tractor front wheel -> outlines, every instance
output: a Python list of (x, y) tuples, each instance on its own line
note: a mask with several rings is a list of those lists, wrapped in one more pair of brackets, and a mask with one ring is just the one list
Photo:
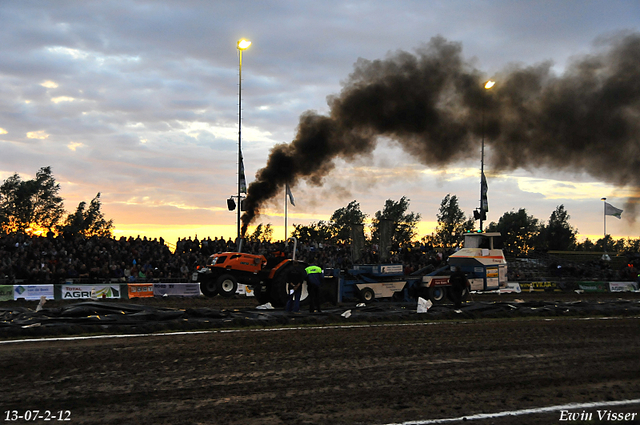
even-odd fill
[(238, 288), (238, 284), (236, 279), (233, 275), (229, 274), (225, 274), (220, 276), (217, 280), (218, 289), (220, 294), (224, 297), (231, 297), (236, 293)]
[(203, 278), (200, 284), (200, 289), (203, 294), (207, 297), (215, 297), (218, 293), (218, 286), (217, 281), (209, 276)]

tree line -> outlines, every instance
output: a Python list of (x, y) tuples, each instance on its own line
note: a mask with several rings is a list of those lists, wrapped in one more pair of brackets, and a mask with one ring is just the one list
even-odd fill
[[(614, 240), (609, 234), (594, 242), (587, 238), (580, 243), (577, 239), (578, 231), (569, 223), (570, 217), (563, 204), (557, 206), (546, 222), (532, 216), (524, 208), (504, 213), (497, 222), (491, 222), (484, 231), (502, 233), (505, 255), (512, 257), (523, 257), (536, 253), (552, 251), (574, 251), (618, 253), (622, 255), (640, 253), (640, 239), (622, 238)], [(467, 217), (461, 209), (456, 195), (447, 194), (441, 202), (437, 216), (437, 225), (434, 232), (421, 238), (419, 242), (449, 253), (462, 246), (465, 233), (477, 231), (476, 221), (473, 216)], [(314, 222), (308, 225), (294, 224), (293, 236), (304, 242), (346, 243), (350, 241), (352, 230), (355, 225), (364, 226), (368, 216), (361, 211), (359, 203), (354, 200), (345, 207), (336, 210), (328, 221)], [(398, 248), (412, 243), (416, 238), (420, 214), (409, 212), (410, 200), (403, 196), (399, 201), (387, 200), (383, 209), (376, 212), (370, 223), (366, 242), (373, 245), (379, 242), (380, 232), (380, 223), (384, 220), (389, 220), (393, 223), (392, 234), (392, 246)]]
[(113, 220), (107, 220), (101, 210), (100, 192), (88, 204), (84, 201), (79, 203), (75, 211), (70, 213), (65, 211), (63, 199), (59, 194), (60, 186), (56, 181), (49, 166), (40, 168), (34, 179), (24, 180), (16, 173), (6, 179), (0, 187), (0, 227), (3, 233), (48, 234), (52, 233), (62, 235), (66, 237), (79, 235), (87, 237), (96, 236), (112, 237), (113, 226)]
[[(308, 225), (294, 224), (292, 235), (302, 242), (311, 242), (346, 243), (350, 242), (355, 226), (360, 226), (364, 229), (368, 215), (362, 212), (359, 203), (354, 200), (346, 206), (335, 211), (328, 221), (313, 222)], [(411, 201), (404, 195), (400, 200), (394, 201), (390, 199), (386, 201), (383, 209), (375, 213), (371, 220), (367, 242), (374, 244), (380, 243), (383, 220), (392, 223), (391, 238), (391, 245), (399, 246), (414, 240), (417, 235), (417, 225), (422, 217), (419, 213), (407, 212)]]
[[(16, 172), (0, 185), (0, 227), (3, 233), (56, 234), (67, 236), (100, 236), (111, 237), (114, 228), (113, 221), (106, 219), (101, 209), (100, 192), (88, 203), (80, 202), (74, 212), (65, 212), (63, 198), (59, 195), (60, 187), (52, 174), (51, 166), (41, 168), (32, 180), (23, 180)], [(609, 235), (595, 241), (587, 239), (581, 242), (576, 241), (578, 232), (569, 222), (570, 216), (563, 205), (558, 205), (546, 222), (532, 216), (524, 208), (504, 213), (497, 222), (491, 222), (486, 228), (486, 232), (500, 232), (503, 238), (505, 254), (513, 257), (526, 256), (536, 252), (567, 251), (606, 252), (621, 254), (640, 253), (640, 239), (623, 238), (615, 240)], [(351, 243), (355, 229), (364, 234), (365, 244), (379, 245), (384, 228), (390, 224), (390, 247), (397, 249), (415, 242), (418, 236), (417, 226), (421, 219), (421, 214), (409, 211), (410, 200), (405, 195), (396, 201), (388, 199), (381, 210), (377, 211), (371, 218), (361, 210), (360, 204), (354, 200), (344, 207), (337, 209), (327, 221), (322, 220), (305, 225), (294, 223), (292, 235), (302, 242), (331, 243)], [(441, 202), (437, 215), (437, 225), (434, 232), (419, 239), (421, 243), (446, 252), (461, 247), (466, 232), (476, 231), (476, 222), (473, 216), (467, 217), (461, 209), (456, 195), (447, 194)], [(273, 237), (272, 224), (258, 224), (248, 240), (270, 242)]]

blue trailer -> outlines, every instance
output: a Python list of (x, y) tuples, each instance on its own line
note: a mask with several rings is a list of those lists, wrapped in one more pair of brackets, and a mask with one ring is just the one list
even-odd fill
[(464, 243), (464, 247), (449, 257), (447, 265), (436, 270), (424, 270), (405, 276), (402, 264), (356, 265), (347, 270), (332, 269), (325, 271), (326, 279), (333, 279), (333, 283), (336, 287), (337, 301), (358, 300), (369, 303), (377, 299), (389, 299), (404, 300), (422, 298), (429, 299), (435, 304), (446, 300), (451, 286), (450, 279), (453, 269), (460, 268), (466, 275), (470, 284), (470, 289), (479, 291), (492, 290), (506, 286), (507, 264), (502, 249), (499, 233), (466, 233)]
[(396, 298), (402, 297), (402, 293), (406, 286), (408, 281), (404, 274), (403, 264), (386, 264), (374, 265), (366, 264), (364, 265), (357, 265), (350, 269), (341, 272), (337, 268), (335, 271), (339, 273), (338, 286), (338, 302), (342, 302), (350, 299), (357, 299), (363, 302), (370, 302), (375, 299)]

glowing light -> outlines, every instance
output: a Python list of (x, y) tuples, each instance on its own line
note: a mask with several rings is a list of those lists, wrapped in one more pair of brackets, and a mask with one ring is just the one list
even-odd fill
[(495, 81), (490, 80), (486, 82), (484, 86), (485, 89), (490, 89), (495, 85)]
[(243, 39), (238, 41), (237, 46), (239, 50), (246, 50), (252, 44), (251, 41)]
[(58, 86), (58, 84), (52, 81), (48, 80), (40, 84), (42, 86), (46, 88), (57, 88)]
[(1, 128), (0, 129), (0, 134), (8, 134), (8, 133), (5, 129)]

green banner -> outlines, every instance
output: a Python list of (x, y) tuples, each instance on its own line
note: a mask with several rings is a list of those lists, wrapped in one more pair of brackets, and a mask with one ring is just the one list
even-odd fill
[(578, 286), (578, 289), (582, 290), (586, 292), (609, 292), (607, 283), (598, 281), (588, 281), (586, 282), (576, 282)]
[(0, 285), (0, 301), (5, 301), (14, 300), (14, 297), (13, 292), (14, 286), (12, 285)]

